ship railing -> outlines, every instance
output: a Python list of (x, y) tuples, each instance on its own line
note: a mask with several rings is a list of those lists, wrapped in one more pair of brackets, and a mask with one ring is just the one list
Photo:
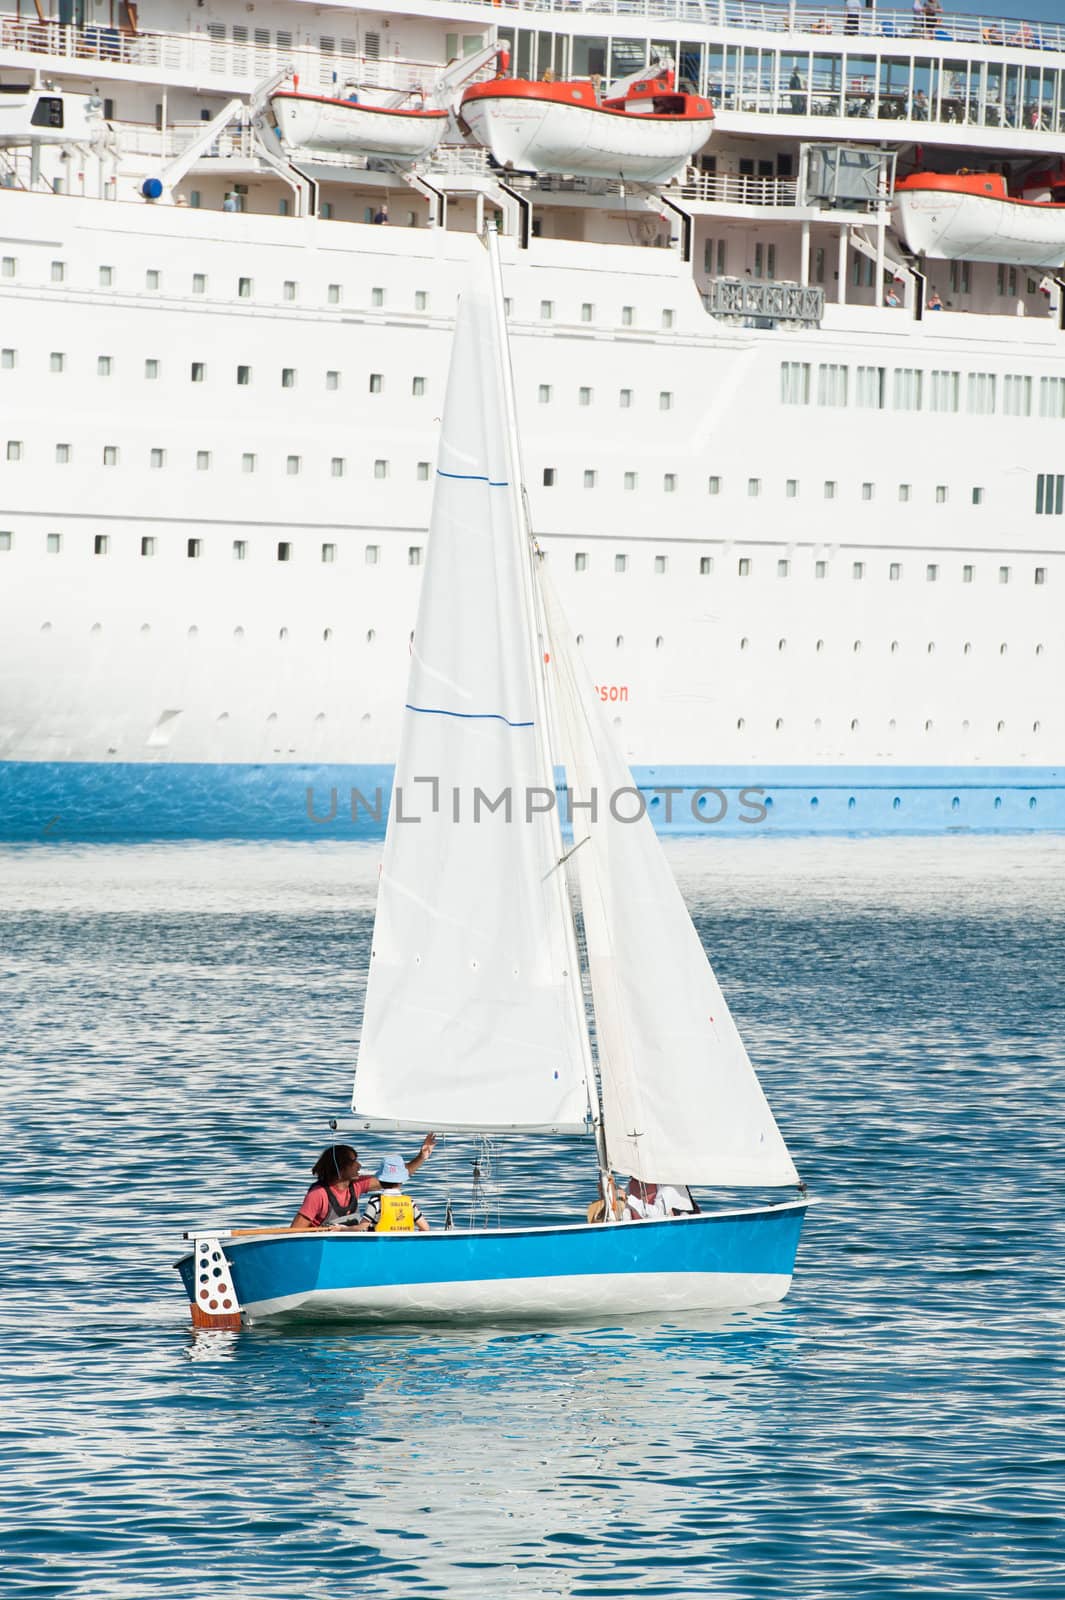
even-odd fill
[(792, 34), (855, 35), (881, 39), (921, 39), (979, 44), (983, 43), (1044, 50), (1065, 50), (1065, 26), (1055, 22), (1025, 21), (1013, 17), (945, 12), (937, 19), (915, 19), (912, 9), (889, 10), (880, 8), (848, 14), (842, 6), (758, 3), (754, 0), (492, 0), (502, 10), (541, 13), (596, 13), (688, 24), (700, 23), (723, 30), (739, 29)]
[(688, 200), (766, 207), (795, 207), (798, 203), (798, 186), (795, 179), (726, 174), (710, 174), (689, 169), (680, 188), (681, 198)]
[(811, 327), (820, 325), (824, 315), (825, 297), (823, 288), (776, 280), (756, 281), (743, 279), (713, 278), (701, 295), (707, 311), (718, 320), (751, 327), (775, 327), (782, 323)]
[[(114, 125), (120, 134), (123, 153), (162, 159), (178, 155), (203, 132), (203, 122), (168, 122), (165, 128), (123, 121)], [(196, 161), (218, 158), (250, 158), (256, 154), (254, 135), (250, 127), (235, 121), (219, 133)]]
[(299, 78), (299, 87), (311, 93), (338, 94), (347, 82), (386, 89), (430, 92), (444, 64), (409, 58), (381, 58), (357, 54), (340, 39), (336, 51), (324, 51), (286, 42), (288, 34), (272, 32), (269, 45), (204, 34), (185, 36), (156, 33), (129, 34), (117, 28), (31, 21), (12, 16), (0, 16), (0, 52), (10, 51), (71, 61), (90, 62), (193, 75), (199, 80), (224, 79), (226, 87), (251, 89), (272, 73), (292, 64)]
[(432, 153), (424, 169), (429, 176), (475, 176), (487, 174), (489, 170), (488, 151), (480, 147), (449, 145), (440, 144)]

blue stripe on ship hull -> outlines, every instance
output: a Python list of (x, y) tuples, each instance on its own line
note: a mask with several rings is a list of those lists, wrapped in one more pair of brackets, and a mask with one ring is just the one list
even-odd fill
[[(299, 764), (0, 762), (0, 841), (122, 841), (180, 839), (382, 838), (391, 790), (392, 766)], [(787, 834), (939, 834), (953, 832), (1057, 831), (1065, 829), (1065, 768), (891, 767), (688, 767), (635, 768), (634, 776), (658, 829), (666, 833), (751, 837)], [(635, 803), (630, 796), (621, 803), (626, 812)], [(678, 789), (672, 797), (658, 791)]]
[[(442, 1232), (413, 1235), (344, 1235), (310, 1232), (223, 1242), (241, 1306), (253, 1312), (257, 1305), (323, 1292), (408, 1284), (467, 1283), (608, 1275), (716, 1273), (788, 1277), (792, 1274), (805, 1208), (798, 1207), (725, 1216), (704, 1216), (691, 1221), (480, 1233)], [(191, 1256), (178, 1264), (189, 1297), (193, 1289)]]

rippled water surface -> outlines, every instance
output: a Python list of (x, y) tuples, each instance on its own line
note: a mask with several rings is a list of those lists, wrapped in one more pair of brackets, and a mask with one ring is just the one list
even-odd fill
[[(799, 1167), (815, 1194), (789, 1299), (768, 1311), (560, 1330), (250, 1332), (192, 1338), (173, 1263), (186, 1225), (286, 1219), (299, 1203), (329, 1115), (344, 1112), (359, 1025), (378, 858), (375, 848), (259, 846), (8, 850), (0, 853), (0, 1076), (6, 1108), (0, 1593), (7, 1597), (161, 1597), (513, 1596), (1054, 1597), (1064, 1594), (1061, 1166), (1065, 1104), (1065, 840), (678, 842), (670, 854)], [(495, 1150), (492, 1177), (506, 1215), (583, 1207), (593, 1188), (582, 1150), (531, 1143)], [(435, 1222), (449, 1190), (461, 1220), (470, 1195), (470, 1147), (446, 1143), (419, 1178), (416, 1193)]]

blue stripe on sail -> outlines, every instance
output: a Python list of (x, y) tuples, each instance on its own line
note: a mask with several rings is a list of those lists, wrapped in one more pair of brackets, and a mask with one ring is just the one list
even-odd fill
[(446, 478), (462, 481), (476, 481), (485, 483), (492, 487), (506, 487), (510, 484), (507, 480), (495, 481), (483, 475), (450, 473), (438, 468), (437, 475)]
[(514, 728), (534, 727), (533, 721), (515, 722), (498, 713), (464, 713), (438, 708), (427, 708), (415, 706), (407, 703), (405, 709), (421, 714), (446, 716), (466, 720), (499, 720), (509, 727)]

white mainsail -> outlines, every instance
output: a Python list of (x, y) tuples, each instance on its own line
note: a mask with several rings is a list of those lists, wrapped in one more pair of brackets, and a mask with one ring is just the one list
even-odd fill
[(751, 1186), (796, 1184), (798, 1176), (649, 819), (617, 820), (638, 815), (641, 801), (589, 677), (578, 656), (552, 584), (542, 569), (537, 578), (546, 609), (552, 682), (561, 723), (568, 785), (573, 797), (574, 864), (578, 870), (594, 1007), (607, 1153), (612, 1168), (646, 1182)]
[(557, 812), (527, 813), (554, 796), (542, 717), (542, 671), (533, 618), (530, 558), (513, 449), (509, 446), (500, 328), (489, 297), (476, 291), (462, 297), (455, 335), (439, 450), (437, 478), (395, 782), (397, 787), (386, 837), (353, 1108), (360, 1119), (394, 1126), (581, 1130), (587, 1126), (590, 1054), (571, 925), (566, 922)]

